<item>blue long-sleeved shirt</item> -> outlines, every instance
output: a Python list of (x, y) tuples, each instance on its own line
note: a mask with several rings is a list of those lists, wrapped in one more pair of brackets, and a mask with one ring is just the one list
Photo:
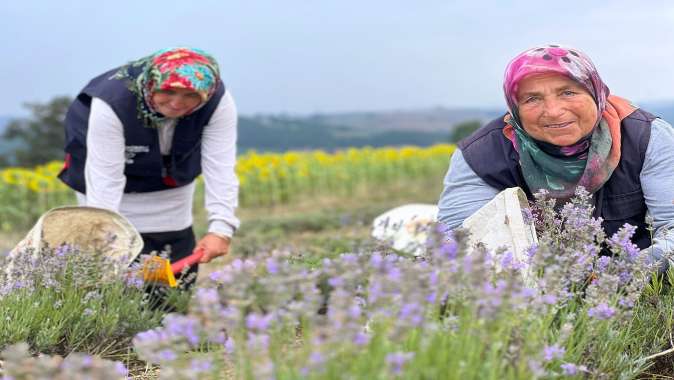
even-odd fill
[[(664, 254), (674, 250), (674, 211), (674, 128), (668, 123), (661, 119), (655, 119), (651, 125), (651, 133), (640, 177), (641, 184), (648, 212), (653, 219), (653, 226), (655, 231), (650, 252), (658, 260), (662, 258)], [(438, 204), (439, 209), (438, 220), (451, 228), (456, 228), (469, 216), (475, 212), (497, 195), (499, 191), (482, 180), (470, 167), (465, 160), (460, 150), (456, 150), (451, 159), (450, 166), (444, 181), (444, 188)]]

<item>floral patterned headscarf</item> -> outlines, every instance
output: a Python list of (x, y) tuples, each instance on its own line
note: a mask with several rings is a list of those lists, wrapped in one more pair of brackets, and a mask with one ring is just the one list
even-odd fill
[[(161, 50), (121, 67), (114, 78), (123, 78), (130, 79), (129, 88), (138, 98), (138, 112), (146, 122), (146, 126), (156, 127), (163, 117), (157, 113), (152, 102), (152, 95), (156, 90), (187, 89), (198, 93), (201, 99), (201, 103), (189, 112), (191, 113), (202, 107), (216, 91), (219, 81), (219, 68), (214, 58), (204, 51), (192, 48), (180, 47)], [(139, 67), (143, 70), (134, 78), (128, 71), (134, 67)]]
[[(570, 198), (574, 194), (576, 186), (582, 186), (592, 193), (599, 189), (609, 178), (620, 160), (620, 121), (636, 109), (628, 101), (615, 96), (609, 96), (609, 90), (600, 77), (594, 65), (586, 55), (577, 49), (562, 47), (558, 45), (549, 45), (530, 49), (521, 53), (510, 62), (505, 71), (503, 89), (510, 113), (503, 119), (507, 124), (503, 131), (519, 154), (524, 179), (533, 193), (545, 188), (553, 198)], [(579, 83), (593, 98), (597, 106), (598, 116), (595, 127), (589, 136), (582, 138), (572, 146), (560, 147), (533, 139), (525, 130), (518, 115), (517, 98), (518, 85), (523, 78), (540, 73), (559, 73)]]

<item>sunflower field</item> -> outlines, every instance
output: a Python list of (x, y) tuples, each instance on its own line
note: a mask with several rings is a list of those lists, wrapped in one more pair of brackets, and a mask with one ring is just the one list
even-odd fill
[[(412, 181), (423, 178), (441, 178), (449, 163), (449, 158), (455, 149), (454, 145), (440, 144), (425, 148), (418, 147), (386, 148), (352, 148), (331, 153), (319, 150), (311, 151), (290, 151), (283, 153), (266, 153), (248, 152), (238, 157), (236, 170), (240, 183), (240, 205), (245, 206), (271, 206), (290, 203), (300, 198), (321, 195), (351, 196), (358, 189), (377, 189), (387, 184)], [(10, 167), (0, 170), (0, 231), (7, 231), (28, 227), (43, 213), (52, 207), (76, 203), (74, 193), (57, 178), (63, 163), (55, 161), (32, 168)], [(203, 193), (203, 182), (200, 176), (198, 183), (198, 194)]]

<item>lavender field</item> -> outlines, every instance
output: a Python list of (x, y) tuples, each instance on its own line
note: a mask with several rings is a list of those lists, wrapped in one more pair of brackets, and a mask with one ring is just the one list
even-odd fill
[[(267, 212), (263, 219), (257, 209), (241, 209), (243, 225), (230, 257), (202, 271), (194, 294), (169, 293), (167, 306), (150, 306), (134, 267), (117, 277), (103, 276), (110, 264), (105, 257), (71, 247), (57, 247), (40, 252), (41, 260), (25, 259), (0, 276), (0, 317), (4, 322), (0, 342), (3, 349), (2, 375), (7, 379), (119, 379), (123, 378), (198, 379), (594, 379), (669, 378), (673, 372), (670, 358), (672, 313), (671, 273), (655, 277), (654, 268), (628, 239), (633, 229), (627, 225), (617, 236), (606, 237), (591, 212), (588, 195), (581, 193), (558, 214), (541, 198), (528, 222), (536, 224), (540, 244), (529, 248), (521, 261), (510, 251), (469, 250), (464, 231), (447, 232), (439, 225), (429, 227), (425, 254), (416, 258), (368, 238), (372, 217), (396, 204), (414, 201), (432, 202), (440, 189), (423, 183), (419, 188), (395, 189), (397, 195), (370, 193), (351, 199), (322, 199), (323, 207), (310, 206), (319, 199)], [(535, 285), (524, 283), (522, 272), (535, 273)], [(600, 256), (602, 243), (611, 249), (612, 256)]]

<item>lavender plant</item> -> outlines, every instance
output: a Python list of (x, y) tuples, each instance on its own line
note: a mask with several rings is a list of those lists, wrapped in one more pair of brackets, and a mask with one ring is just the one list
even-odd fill
[(142, 278), (138, 277), (140, 271), (135, 267), (123, 272), (116, 272), (110, 269), (120, 267), (101, 252), (85, 252), (74, 246), (63, 245), (55, 248), (45, 246), (38, 253), (29, 248), (10, 257), (0, 258), (0, 268), (12, 268), (0, 272), (0, 318), (3, 322), (3, 327), (0, 331), (0, 348), (20, 342), (27, 342), (34, 351), (46, 353), (56, 353), (64, 355), (74, 351), (79, 351), (110, 356), (128, 352), (129, 341), (136, 333), (157, 326), (161, 320), (162, 312), (149, 308)]
[[(348, 253), (334, 259), (325, 259), (321, 268), (311, 271), (296, 265), (280, 252), (234, 261), (222, 270), (212, 274), (207, 286), (197, 292), (188, 316), (166, 318), (162, 327), (137, 335), (133, 341), (140, 358), (163, 365), (161, 378), (188, 378), (194, 371), (193, 357), (197, 354), (208, 358), (209, 367), (199, 376), (217, 378), (226, 370), (244, 378), (265, 379), (418, 378), (479, 379), (577, 377), (611, 378), (619, 376), (633, 376), (646, 368), (646, 361), (633, 360), (660, 347), (662, 331), (652, 331), (650, 336), (629, 335), (630, 328), (641, 329), (649, 318), (639, 299), (653, 268), (628, 239), (634, 230), (626, 225), (616, 236), (605, 238), (600, 220), (592, 218), (591, 196), (581, 188), (573, 200), (556, 213), (555, 202), (540, 194), (535, 213), (541, 231), (539, 245), (528, 250), (529, 262), (517, 262), (511, 252), (467, 248), (463, 230), (448, 232), (437, 226), (424, 256), (418, 258), (402, 257), (387, 251)], [(520, 273), (529, 266), (537, 276), (536, 287), (526, 287)], [(612, 250), (613, 256), (600, 256), (602, 242)]]
[(128, 371), (123, 363), (116, 361), (111, 361), (84, 354), (72, 354), (64, 358), (57, 355), (52, 356), (46, 355), (35, 357), (31, 355), (28, 344), (20, 343), (6, 348), (1, 354), (6, 364), (0, 371), (3, 380), (23, 380), (42, 379), (65, 380), (83, 380), (87, 379), (112, 380), (127, 379)]
[[(540, 231), (539, 245), (528, 249), (525, 262), (515, 261), (513, 251), (468, 247), (464, 230), (446, 231), (440, 226), (429, 231), (431, 237), (424, 256), (404, 257), (387, 250), (347, 253), (323, 261), (320, 267), (308, 270), (285, 252), (273, 252), (235, 260), (212, 276), (195, 292), (187, 315), (169, 314), (159, 326), (136, 335), (132, 343), (139, 358), (160, 366), (160, 379), (223, 378), (274, 379), (431, 379), (635, 378), (649, 366), (668, 339), (674, 299), (658, 279), (649, 280), (653, 267), (628, 239), (634, 231), (629, 225), (608, 239), (601, 229), (601, 220), (593, 219), (589, 194), (580, 189), (575, 199), (555, 212), (555, 202), (540, 194), (534, 216)], [(522, 274), (525, 269), (536, 274), (535, 286), (526, 286)], [(609, 256), (601, 256), (602, 243), (613, 253)]]

